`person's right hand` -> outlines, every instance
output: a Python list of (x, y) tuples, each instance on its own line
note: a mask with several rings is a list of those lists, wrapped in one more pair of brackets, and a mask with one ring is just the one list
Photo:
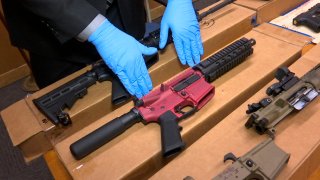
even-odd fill
[(157, 52), (157, 49), (153, 47), (147, 47), (143, 45), (136, 40), (134, 38), (118, 29), (114, 26), (106, 19), (89, 37), (88, 41), (94, 44), (97, 50), (104, 61), (108, 66), (119, 78), (123, 84), (130, 94), (134, 95), (140, 98), (148, 93), (152, 88), (152, 82), (147, 70), (145, 62), (142, 55), (151, 55)]
[(175, 48), (178, 56), (180, 60), (183, 65), (187, 64), (191, 67), (200, 62), (200, 57), (204, 54), (203, 46), (200, 33), (200, 29), (195, 12), (192, 4), (192, 0), (168, 0), (168, 3), (161, 21), (160, 39), (159, 48), (163, 49), (167, 41), (169, 33), (169, 30), (171, 30)]

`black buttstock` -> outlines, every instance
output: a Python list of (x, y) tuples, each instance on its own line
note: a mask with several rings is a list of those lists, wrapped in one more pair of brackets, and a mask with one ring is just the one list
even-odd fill
[(319, 17), (320, 11), (320, 3), (317, 4), (311, 8), (306, 12), (299, 15), (293, 19), (293, 24), (297, 26), (298, 26), (302, 25), (307, 27), (313, 31), (317, 33), (319, 33), (320, 31), (320, 15)]
[[(33, 100), (35, 105), (52, 123), (56, 125), (61, 124), (64, 126), (71, 124), (71, 120), (67, 112), (62, 111), (66, 108), (70, 109), (77, 100), (81, 98), (87, 94), (87, 89), (98, 81), (100, 82), (107, 81), (112, 81), (112, 103), (115, 105), (119, 105), (125, 102), (130, 99), (131, 95), (127, 91), (122, 84), (115, 74), (107, 67), (103, 61), (99, 61), (91, 65), (92, 69), (61, 86), (38, 98)], [(148, 56), (144, 56), (147, 68), (148, 68), (155, 64), (159, 59), (158, 54)]]
[(73, 156), (78, 160), (83, 158), (89, 154), (96, 150), (116, 137), (124, 132), (130, 127), (136, 123), (140, 121), (140, 116), (137, 111), (138, 110), (133, 109), (127, 113), (122, 115), (122, 116), (116, 118), (104, 125), (89, 134), (70, 145), (70, 150)]
[(201, 62), (195, 66), (193, 68), (200, 71), (204, 74), (205, 78), (208, 82), (211, 82), (218, 78), (222, 75), (243, 62), (249, 56), (253, 53), (253, 49), (252, 47), (257, 42), (253, 39), (249, 39), (243, 38), (239, 40), (238, 40), (212, 56)]
[(63, 109), (68, 108), (70, 109), (77, 100), (87, 94), (87, 88), (91, 86), (96, 83), (96, 77), (95, 73), (89, 71), (85, 73), (74, 79), (42, 96), (38, 98), (33, 100), (35, 105), (52, 123), (57, 125), (61, 124), (65, 126), (71, 124), (70, 118), (62, 118), (64, 117), (68, 117), (68, 113), (64, 112), (63, 113)]
[(167, 112), (160, 116), (159, 120), (161, 129), (161, 134), (162, 152), (164, 157), (167, 157), (175, 154), (183, 150), (185, 146), (185, 144), (182, 140), (180, 132), (180, 128), (181, 129), (178, 125), (177, 120), (177, 116), (173, 113), (171, 111), (167, 111)]

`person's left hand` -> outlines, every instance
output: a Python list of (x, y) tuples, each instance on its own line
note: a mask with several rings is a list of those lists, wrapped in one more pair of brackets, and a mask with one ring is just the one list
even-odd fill
[(200, 34), (200, 30), (196, 15), (192, 4), (192, 0), (169, 0), (161, 22), (160, 37), (160, 41), (159, 46), (162, 50), (166, 44), (168, 37), (169, 28), (172, 32), (172, 35), (176, 51), (181, 62), (184, 66), (187, 63), (190, 67), (200, 62), (200, 56), (203, 55), (203, 47)]
[(117, 75), (124, 86), (130, 94), (134, 95), (139, 98), (147, 94), (152, 88), (152, 82), (150, 77), (144, 60), (142, 55), (151, 55), (156, 53), (157, 49), (153, 47), (147, 47), (143, 45), (136, 40), (131, 36), (123, 32), (110, 23), (108, 20), (105, 20), (89, 37), (88, 41), (94, 44), (98, 52), (104, 61), (111, 70)]

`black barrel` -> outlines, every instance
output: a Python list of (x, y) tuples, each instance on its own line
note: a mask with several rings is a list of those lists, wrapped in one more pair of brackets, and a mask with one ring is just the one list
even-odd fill
[(224, 1), (211, 8), (207, 11), (198, 15), (197, 18), (199, 22), (205, 17), (212, 13), (213, 13), (224, 7), (229, 4), (233, 3), (236, 0), (224, 0)]

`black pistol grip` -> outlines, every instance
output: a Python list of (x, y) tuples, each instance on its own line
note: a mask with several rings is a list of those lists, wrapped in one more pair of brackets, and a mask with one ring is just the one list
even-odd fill
[(118, 77), (115, 76), (112, 80), (112, 91), (111, 96), (112, 104), (117, 105), (119, 105), (127, 101), (131, 96), (127, 90), (125, 88), (121, 82)]
[(139, 116), (137, 109), (133, 109), (127, 113), (122, 115), (122, 116), (116, 118), (104, 125), (89, 134), (70, 145), (70, 150), (72, 154), (77, 160), (81, 159), (110, 141), (119, 135), (123, 133), (127, 129), (136, 123), (140, 121), (140, 114)]
[(180, 132), (180, 129), (177, 122), (177, 116), (173, 113), (171, 111), (167, 111), (167, 112), (160, 116), (159, 121), (161, 129), (161, 137), (162, 149), (162, 153), (164, 157), (167, 157), (179, 152), (184, 149), (185, 145), (185, 144), (182, 140)]

